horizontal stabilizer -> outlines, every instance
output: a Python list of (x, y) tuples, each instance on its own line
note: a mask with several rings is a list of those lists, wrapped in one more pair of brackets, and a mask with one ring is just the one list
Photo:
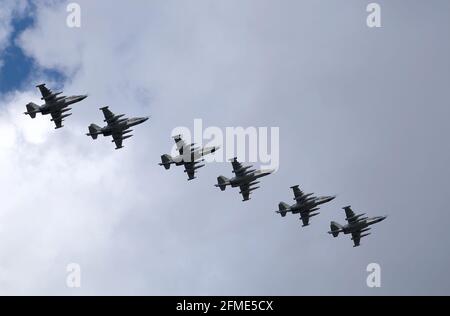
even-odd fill
[(98, 125), (94, 124), (92, 124), (87, 128), (89, 129), (89, 133), (85, 135), (90, 136), (95, 140), (98, 136), (101, 132), (101, 128)]
[(279, 210), (276, 212), (278, 213), (283, 217), (285, 217), (287, 213), (288, 212), (290, 211), (290, 207), (287, 203), (283, 202), (280, 202), (278, 208), (279, 206)]
[(330, 224), (331, 231), (328, 232), (328, 233), (333, 235), (333, 237), (337, 237), (339, 233), (343, 231), (343, 226), (336, 222), (332, 221)]
[(229, 179), (223, 176), (219, 176), (217, 179), (218, 182), (219, 183), (214, 186), (219, 187), (223, 192), (226, 188), (226, 186), (230, 184), (230, 183)]
[(166, 170), (170, 169), (170, 166), (173, 162), (174, 164), (172, 157), (170, 155), (166, 154), (165, 154), (161, 156), (161, 161), (163, 162), (158, 164), (161, 166), (164, 166)]
[(31, 102), (26, 105), (27, 110), (28, 111), (23, 113), (26, 115), (31, 115), (29, 116), (33, 119), (35, 118), (37, 113), (40, 112), (40, 107), (34, 103)]

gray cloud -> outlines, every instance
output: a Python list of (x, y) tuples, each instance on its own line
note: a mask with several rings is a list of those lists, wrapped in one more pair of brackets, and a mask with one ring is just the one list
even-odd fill
[[(0, 291), (4, 293), (99, 294), (273, 294), (290, 295), (313, 294), (448, 294), (450, 281), (444, 272), (449, 263), (446, 201), (449, 175), (447, 141), (449, 112), (447, 86), (449, 81), (448, 2), (436, 0), (431, 7), (417, 1), (381, 1), (383, 28), (370, 30), (365, 24), (365, 4), (360, 1), (197, 1), (191, 4), (177, 1), (119, 3), (82, 1), (82, 29), (65, 28), (65, 3), (39, 7), (36, 26), (23, 34), (20, 44), (42, 67), (57, 68), (71, 75), (65, 86), (66, 93), (88, 91), (91, 97), (77, 107), (62, 133), (43, 133), (44, 141), (37, 145), (33, 141), (15, 142), (2, 160), (12, 167), (3, 169), (9, 188), (9, 201), (2, 211), (2, 234), (11, 239), (2, 242), (1, 251), (9, 255), (1, 265)], [(194, 118), (202, 118), (205, 124), (217, 126), (280, 126), (280, 171), (265, 179), (251, 201), (243, 204), (236, 191), (219, 192), (213, 185), (218, 174), (231, 175), (229, 164), (212, 164), (200, 170), (198, 181), (187, 183), (180, 168), (167, 172), (157, 165), (161, 154), (171, 149), (170, 131), (176, 126), (191, 126)], [(82, 134), (89, 123), (102, 121), (98, 107), (105, 105), (131, 115), (152, 114), (148, 124), (139, 128), (124, 150), (116, 153), (107, 139), (93, 143)], [(295, 217), (280, 218), (273, 213), (279, 201), (293, 199), (289, 186), (299, 183), (306, 191), (339, 195), (308, 228), (301, 228)], [(351, 203), (356, 210), (374, 215), (390, 214), (388, 220), (378, 225), (360, 248), (353, 249), (349, 238), (333, 239), (326, 233), (330, 220), (344, 221), (340, 207)], [(82, 289), (65, 289), (65, 264), (76, 261), (82, 265)], [(382, 288), (366, 288), (366, 265), (372, 261), (382, 264)], [(1, 117), (14, 120), (24, 101), (7, 104), (11, 114)], [(19, 136), (28, 120), (11, 128)], [(52, 127), (48, 122), (38, 130)]]

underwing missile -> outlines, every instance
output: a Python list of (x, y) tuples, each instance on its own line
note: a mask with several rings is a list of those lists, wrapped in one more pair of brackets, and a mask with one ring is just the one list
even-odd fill
[[(129, 138), (133, 136), (134, 135), (127, 135), (122, 137), (121, 136), (120, 140), (124, 140)], [(113, 142), (115, 142), (114, 138), (112, 141)]]
[(72, 113), (67, 113), (69, 114), (62, 115), (58, 117), (52, 118), (51, 121), (61, 120), (72, 115)]
[(196, 170), (201, 168), (205, 166), (205, 164), (201, 165), (199, 165), (194, 167), (190, 170), (184, 170), (185, 174), (186, 173), (192, 170)]
[(246, 171), (242, 174), (245, 175), (246, 175), (254, 173), (256, 170), (257, 169), (253, 169)]
[(240, 194), (248, 192), (251, 192), (261, 187), (258, 187), (260, 186), (256, 187), (250, 188), (249, 189), (244, 191), (240, 191)]
[(113, 117), (109, 119), (105, 119), (104, 122), (112, 122), (116, 121), (121, 118), (125, 116), (125, 114), (119, 114), (121, 115), (116, 115)]
[(367, 214), (365, 213), (357, 215), (356, 215), (345, 219), (348, 221), (350, 221), (355, 220)]
[(57, 96), (62, 94), (64, 92), (56, 92), (58, 93), (53, 93), (45, 97), (42, 97), (41, 100), (48, 100), (56, 97)]
[(253, 167), (251, 166), (246, 166), (244, 167), (243, 167), (235, 171), (234, 170), (231, 172), (236, 173), (237, 173), (245, 171)]

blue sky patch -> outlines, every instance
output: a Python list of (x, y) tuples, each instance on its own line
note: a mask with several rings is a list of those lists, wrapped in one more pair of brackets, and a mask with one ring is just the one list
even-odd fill
[[(23, 16), (14, 18), (12, 22), (13, 31), (10, 37), (9, 44), (0, 56), (3, 63), (2, 67), (0, 67), (0, 95), (17, 89), (21, 89), (24, 84), (37, 66), (34, 60), (28, 56), (26, 56), (21, 48), (16, 45), (16, 40), (25, 29), (33, 26), (34, 22), (34, 7), (32, 5), (29, 12)], [(64, 80), (64, 76), (60, 73), (54, 70), (46, 69), (40, 69), (46, 77), (51, 78), (57, 81)]]

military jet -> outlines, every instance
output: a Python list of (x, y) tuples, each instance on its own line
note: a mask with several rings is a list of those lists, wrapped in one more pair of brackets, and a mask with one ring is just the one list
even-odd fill
[(302, 227), (308, 226), (310, 218), (319, 214), (318, 210), (320, 205), (329, 202), (333, 200), (337, 196), (332, 196), (314, 197), (312, 193), (305, 194), (302, 190), (300, 190), (298, 185), (296, 185), (291, 187), (294, 193), (294, 199), (297, 202), (291, 206), (284, 202), (279, 202), (279, 209), (277, 213), (281, 214), (282, 217), (285, 217), (288, 212), (295, 214), (300, 213), (300, 218), (303, 223)]
[(62, 92), (53, 93), (52, 91), (45, 87), (45, 84), (41, 84), (36, 87), (40, 90), (42, 96), (41, 100), (45, 100), (45, 104), (40, 106), (36, 104), (31, 102), (26, 105), (27, 111), (23, 113), (30, 116), (33, 120), (38, 112), (44, 115), (50, 114), (52, 117), (51, 121), (53, 121), (56, 125), (55, 130), (63, 127), (62, 123), (66, 117), (72, 115), (72, 113), (65, 113), (71, 110), (68, 106), (81, 101), (88, 97), (86, 95), (68, 96), (61, 96)]
[(239, 193), (243, 196), (243, 201), (249, 201), (251, 192), (259, 188), (259, 186), (253, 186), (260, 183), (257, 179), (268, 175), (274, 172), (274, 170), (262, 170), (250, 169), (254, 166), (244, 166), (239, 162), (236, 157), (230, 160), (232, 162), (234, 177), (230, 179), (220, 175), (217, 179), (219, 183), (214, 186), (219, 187), (223, 192), (226, 188), (226, 186), (237, 187), (241, 188)]
[(195, 147), (195, 143), (190, 144), (186, 144), (181, 135), (179, 135), (172, 137), (174, 138), (179, 155), (175, 157), (173, 157), (167, 154), (162, 155), (161, 158), (162, 163), (159, 163), (160, 166), (164, 166), (167, 171), (172, 164), (179, 166), (183, 165), (185, 168), (184, 172), (188, 174), (188, 181), (195, 179), (196, 170), (205, 166), (206, 165), (201, 163), (204, 161), (203, 156), (216, 152), (220, 147)]
[(124, 147), (122, 145), (122, 141), (129, 138), (134, 135), (128, 134), (134, 130), (129, 129), (136, 125), (143, 123), (149, 119), (149, 117), (126, 118), (124, 114), (116, 115), (109, 110), (108, 106), (100, 108), (103, 113), (105, 118), (104, 121), (108, 124), (105, 126), (100, 128), (97, 124), (92, 124), (88, 127), (90, 132), (85, 135), (90, 136), (95, 140), (99, 135), (108, 136), (112, 136), (113, 138), (112, 142), (115, 142), (116, 150)]
[(355, 215), (350, 206), (347, 206), (343, 208), (345, 211), (348, 224), (343, 226), (336, 222), (332, 221), (330, 225), (331, 231), (327, 232), (333, 235), (333, 237), (337, 237), (339, 233), (350, 234), (352, 235), (352, 239), (354, 243), (354, 247), (360, 246), (360, 239), (371, 234), (369, 233), (364, 233), (370, 230), (369, 226), (382, 221), (388, 217), (386, 216), (379, 216), (370, 218), (365, 216), (364, 214)]

